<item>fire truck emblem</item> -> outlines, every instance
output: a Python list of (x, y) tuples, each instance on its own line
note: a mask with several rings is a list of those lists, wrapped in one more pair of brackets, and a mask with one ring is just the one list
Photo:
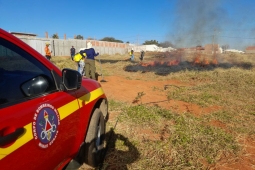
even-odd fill
[[(56, 126), (53, 121), (52, 123), (49, 120), (49, 116), (46, 110), (44, 110), (44, 118), (45, 120), (43, 124), (39, 124), (42, 126), (43, 126), (45, 127), (41, 129), (43, 129), (41, 132), (41, 139), (43, 139), (47, 138), (48, 141), (50, 141), (52, 134), (53, 133), (56, 131)], [(52, 119), (53, 120), (54, 118), (55, 117), (51, 117)]]
[(43, 148), (47, 148), (51, 145), (52, 145), (56, 138), (57, 138), (58, 132), (58, 127), (60, 124), (60, 120), (58, 112), (52, 105), (48, 104), (41, 104), (43, 105), (39, 106), (34, 115), (33, 122), (33, 134), (34, 138), (37, 143), (39, 147)]

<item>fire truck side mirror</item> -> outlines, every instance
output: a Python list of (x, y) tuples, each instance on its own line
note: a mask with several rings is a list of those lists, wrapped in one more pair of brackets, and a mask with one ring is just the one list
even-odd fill
[(72, 90), (76, 90), (80, 88), (81, 86), (82, 76), (78, 71), (70, 69), (65, 68), (65, 69), (62, 70), (62, 82), (64, 86), (67, 91)]

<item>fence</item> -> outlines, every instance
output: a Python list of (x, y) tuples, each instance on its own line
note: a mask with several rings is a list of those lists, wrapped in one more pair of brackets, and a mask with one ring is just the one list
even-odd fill
[(70, 56), (70, 49), (73, 45), (76, 50), (76, 52), (78, 52), (80, 48), (86, 48), (86, 45), (88, 41), (90, 41), (92, 44), (95, 51), (100, 53), (102, 56), (102, 54), (106, 54), (113, 55), (117, 53), (122, 55), (128, 53), (128, 44), (111, 42), (93, 40), (88, 40), (70, 39), (66, 40), (58, 39), (45, 38), (27, 37), (19, 37), (20, 39), (36, 50), (43, 55), (45, 55), (44, 49), (45, 47), (45, 43), (48, 42), (52, 45), (49, 46), (53, 56)]

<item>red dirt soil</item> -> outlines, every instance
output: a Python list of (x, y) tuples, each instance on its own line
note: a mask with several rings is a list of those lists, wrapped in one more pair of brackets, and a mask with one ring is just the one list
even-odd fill
[[(217, 106), (214, 106), (203, 108), (195, 104), (185, 102), (181, 101), (171, 100), (167, 100), (166, 92), (164, 89), (165, 85), (170, 85), (178, 87), (179, 86), (189, 86), (191, 85), (184, 84), (175, 80), (159, 81), (154, 81), (132, 80), (126, 79), (122, 77), (118, 76), (110, 76), (105, 79), (108, 82), (102, 82), (101, 84), (106, 94), (109, 99), (136, 104), (142, 103), (149, 105), (155, 105), (163, 108), (172, 110), (179, 113), (189, 112), (197, 116), (204, 114), (207, 114), (216, 110), (221, 109)], [(138, 102), (136, 99), (139, 93), (140, 93), (143, 92), (144, 94)]]

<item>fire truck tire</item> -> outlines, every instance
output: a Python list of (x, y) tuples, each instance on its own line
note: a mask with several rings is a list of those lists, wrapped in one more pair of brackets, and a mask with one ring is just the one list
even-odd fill
[(97, 167), (98, 166), (103, 162), (105, 149), (105, 125), (106, 125), (104, 117), (100, 109), (97, 108), (93, 113), (89, 126), (87, 135), (85, 141), (85, 163), (93, 167)]
[(103, 99), (100, 105), (100, 107), (99, 107), (103, 114), (105, 120), (107, 123), (109, 116), (108, 111), (108, 107), (107, 100), (105, 99)]

